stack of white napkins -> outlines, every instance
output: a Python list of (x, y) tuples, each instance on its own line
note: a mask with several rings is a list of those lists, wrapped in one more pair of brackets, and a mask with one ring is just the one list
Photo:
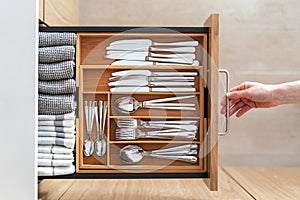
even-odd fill
[(75, 133), (75, 112), (61, 115), (39, 115), (38, 118), (38, 174), (40, 176), (50, 176), (71, 174), (75, 172), (74, 159)]

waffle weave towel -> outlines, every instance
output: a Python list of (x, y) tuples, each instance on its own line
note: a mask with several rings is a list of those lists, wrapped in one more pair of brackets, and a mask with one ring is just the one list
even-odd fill
[(39, 32), (39, 47), (55, 46), (68, 45), (75, 46), (76, 42), (76, 35), (75, 33), (61, 32)]
[(74, 60), (75, 56), (75, 47), (73, 46), (55, 46), (51, 47), (43, 47), (39, 48), (38, 52), (39, 54), (39, 63), (51, 63), (69, 60)]
[(65, 80), (51, 81), (38, 81), (38, 91), (39, 93), (50, 94), (71, 94), (75, 93), (76, 89), (75, 79), (66, 79)]
[(69, 132), (67, 133), (63, 132), (47, 131), (38, 131), (38, 137), (50, 137), (65, 138), (75, 139), (75, 131), (73, 132)]
[(64, 146), (50, 145), (38, 145), (38, 153), (46, 153), (63, 154), (69, 154), (73, 152), (73, 149), (72, 148), (62, 147)]
[(47, 121), (62, 120), (75, 120), (75, 112), (70, 112), (72, 113), (68, 113), (60, 115), (38, 115), (38, 121)]
[(46, 115), (51, 115), (64, 114), (69, 113), (75, 111), (76, 107), (76, 103), (74, 99), (74, 95), (53, 95), (39, 94), (38, 97), (38, 110), (39, 114)]
[(63, 146), (68, 148), (73, 149), (75, 144), (75, 139), (65, 138), (48, 137), (38, 137), (38, 144), (41, 145), (54, 145)]
[(70, 127), (66, 127), (50, 126), (38, 126), (38, 131), (47, 131), (62, 132), (69, 133), (73, 133), (75, 129), (75, 125), (74, 125)]
[(73, 61), (64, 61), (60, 62), (44, 64), (39, 64), (38, 67), (38, 76), (39, 80), (55, 80), (68, 79), (73, 77), (74, 76), (74, 72), (75, 62)]
[(38, 126), (50, 126), (65, 127), (74, 127), (75, 121), (76, 120), (49, 120), (45, 121), (38, 121)]
[(75, 161), (73, 160), (59, 160), (43, 159), (37, 159), (38, 165), (39, 166), (50, 166), (48, 167), (55, 166), (53, 167), (58, 166), (68, 166), (73, 165), (71, 164)]
[(38, 153), (38, 159), (43, 159), (58, 160), (74, 160), (74, 155), (73, 153), (69, 154), (59, 154), (43, 153)]
[(38, 176), (53, 176), (62, 175), (73, 174), (75, 171), (75, 166), (73, 165), (69, 165), (71, 166), (63, 167), (38, 167)]

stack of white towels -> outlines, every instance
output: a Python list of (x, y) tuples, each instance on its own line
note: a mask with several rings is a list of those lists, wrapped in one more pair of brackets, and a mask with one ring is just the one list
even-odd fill
[(76, 103), (74, 99), (74, 95), (76, 90), (76, 86), (74, 78), (75, 56), (74, 58), (75, 52), (76, 34), (72, 33), (63, 33), (41, 32), (39, 34), (39, 81), (38, 86), (39, 90), (38, 109), (39, 107), (38, 124), (38, 176), (50, 176), (71, 174), (75, 172), (74, 159), (75, 135), (75, 124), (76, 114), (75, 116)]

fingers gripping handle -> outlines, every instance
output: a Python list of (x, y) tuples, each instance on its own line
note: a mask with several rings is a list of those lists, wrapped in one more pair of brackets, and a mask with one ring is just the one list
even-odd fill
[[(229, 100), (230, 99), (226, 98), (226, 126), (225, 130), (223, 132), (219, 132), (218, 135), (220, 136), (224, 136), (228, 134), (229, 133), (230, 123), (230, 118), (229, 113), (230, 115), (229, 111), (230, 112)], [(230, 92), (229, 91), (229, 85), (230, 75), (228, 71), (224, 69), (219, 69), (219, 73), (221, 73), (225, 74), (226, 80), (226, 93)]]

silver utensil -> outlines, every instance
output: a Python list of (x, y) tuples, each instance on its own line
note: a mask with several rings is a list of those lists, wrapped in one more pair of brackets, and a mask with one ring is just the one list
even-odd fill
[(118, 59), (133, 60), (137, 60), (137, 58), (141, 59), (142, 60), (146, 60), (146, 57), (150, 57), (169, 58), (179, 58), (183, 59), (185, 58), (194, 59), (196, 58), (195, 54), (191, 53), (176, 53), (162, 54), (154, 53), (146, 51), (146, 52), (127, 51), (117, 51), (111, 50), (113, 51), (107, 51), (105, 57), (105, 58), (112, 59)]
[(121, 113), (128, 114), (133, 113), (142, 107), (147, 108), (161, 109), (180, 110), (196, 110), (195, 105), (194, 103), (163, 103), (165, 102), (179, 100), (187, 99), (195, 97), (195, 95), (191, 95), (187, 96), (179, 96), (167, 98), (158, 99), (154, 100), (150, 100), (142, 102), (138, 102), (134, 97), (128, 96), (121, 97), (115, 100), (114, 105), (115, 109)]
[(115, 88), (110, 88), (110, 91), (113, 92), (169, 92), (173, 93), (180, 92), (195, 92), (196, 90), (195, 88), (191, 87), (180, 87), (176, 88), (172, 87), (165, 88), (167, 87), (154, 87), (156, 88), (148, 87), (113, 87)]
[(142, 80), (138, 79), (134, 80), (135, 79), (130, 79), (128, 80), (122, 80), (111, 82), (108, 83), (109, 86), (151, 86), (149, 87), (158, 86), (163, 86), (167, 87), (174, 86), (194, 86), (194, 82), (184, 81), (162, 81), (154, 82), (146, 80)]
[(179, 81), (177, 82), (184, 81), (195, 81), (195, 77), (188, 77), (182, 76), (172, 77), (166, 76), (168, 77), (159, 76), (161, 77), (156, 77), (141, 75), (132, 75), (130, 76), (117, 76), (111, 77), (110, 76), (109, 81), (129, 80), (145, 80), (153, 82), (158, 81)]
[(192, 64), (173, 63), (167, 62), (159, 62), (145, 61), (127, 60), (118, 60), (111, 63), (112, 66), (118, 66), (122, 65), (129, 66), (127, 65), (142, 66), (151, 66), (155, 65), (160, 66), (193, 66), (199, 66), (200, 64), (198, 60), (194, 60)]
[(140, 147), (136, 145), (127, 145), (120, 150), (120, 159), (124, 162), (130, 164), (134, 164), (140, 162), (143, 158), (145, 156), (151, 157), (158, 158), (173, 160), (177, 160), (190, 163), (196, 163), (197, 161), (197, 157), (193, 155), (197, 155), (197, 148), (192, 147), (192, 145), (183, 145), (171, 148), (151, 151), (145, 151)]
[[(104, 138), (104, 134), (107, 112), (107, 101), (99, 101), (99, 115), (100, 121), (98, 125), (98, 128), (99, 130), (97, 134), (97, 139), (95, 142), (95, 151), (98, 156), (102, 156), (105, 155), (107, 147), (107, 141), (105, 137)], [(95, 110), (97, 110), (96, 107)], [(97, 114), (98, 116), (98, 113)]]
[(196, 132), (194, 131), (183, 131), (180, 129), (171, 129), (156, 131), (142, 131), (139, 129), (127, 128), (123, 128), (121, 129), (116, 129), (116, 139), (119, 140), (134, 140), (143, 138), (160, 139), (175, 139), (190, 140), (194, 140)]
[(196, 76), (199, 74), (196, 72), (180, 72), (176, 71), (164, 72), (153, 72), (149, 70), (121, 70), (123, 71), (114, 72), (113, 71), (112, 76), (121, 76), (121, 77), (125, 76), (138, 75), (158, 77), (162, 76), (164, 77), (169, 76), (174, 77), (191, 76)]
[(197, 131), (198, 127), (196, 126), (197, 122), (198, 121), (190, 120), (182, 121), (178, 120), (174, 121), (143, 121), (139, 119), (129, 118), (118, 118), (116, 121), (118, 127), (121, 128), (133, 128), (131, 129), (142, 128), (160, 129), (164, 129), (168, 128), (184, 130), (189, 131)]
[(114, 41), (110, 43), (110, 46), (120, 45), (129, 44), (136, 44), (152, 46), (198, 46), (199, 44), (199, 42), (197, 41), (188, 41), (170, 42), (155, 42), (149, 39), (123, 39), (125, 40), (120, 40)]
[(94, 115), (94, 102), (90, 101), (85, 101), (84, 104), (86, 122), (87, 136), (88, 136), (86, 140), (84, 142), (84, 149), (83, 151), (85, 156), (90, 156), (93, 154), (94, 150), (94, 143), (92, 139), (92, 130)]

